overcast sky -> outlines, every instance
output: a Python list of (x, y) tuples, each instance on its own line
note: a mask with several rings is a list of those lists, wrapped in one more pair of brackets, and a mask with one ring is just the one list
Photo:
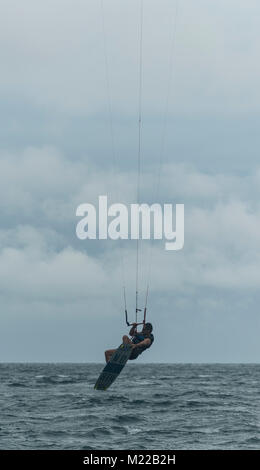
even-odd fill
[[(117, 346), (125, 333), (121, 262), (123, 255), (130, 316), (134, 317), (135, 285), (135, 242), (81, 241), (76, 238), (76, 209), (79, 203), (90, 202), (96, 205), (99, 195), (108, 194), (111, 201), (130, 203), (135, 200), (137, 176), (139, 44), (140, 0), (104, 0), (103, 17), (100, 0), (0, 0), (0, 205), (1, 209), (0, 236), (0, 361), (41, 361), (102, 362), (104, 349)], [(143, 24), (142, 151), (141, 202), (185, 203), (185, 246), (181, 252), (166, 252), (161, 241), (154, 245), (148, 318), (154, 325), (155, 343), (138, 361), (151, 362), (259, 362), (260, 240), (260, 175), (259, 152), (260, 69), (259, 56), (260, 5), (258, 0), (178, 0), (144, 0)], [(141, 242), (141, 301), (143, 305), (149, 249), (148, 242)], [(154, 189), (160, 154), (163, 158), (159, 200), (154, 202)], [(114, 168), (110, 128), (108, 87), (110, 92), (116, 159)], [(171, 77), (166, 128), (164, 122), (169, 77)], [(174, 23), (176, 30), (171, 76), (171, 45)], [(162, 136), (165, 128), (165, 144), (162, 156)]]

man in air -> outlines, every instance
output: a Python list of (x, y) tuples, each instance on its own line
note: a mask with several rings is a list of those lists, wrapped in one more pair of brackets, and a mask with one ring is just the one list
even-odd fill
[[(132, 351), (129, 359), (132, 360), (136, 359), (140, 354), (151, 346), (154, 340), (154, 337), (152, 333), (153, 328), (151, 323), (145, 323), (141, 332), (139, 334), (137, 331), (137, 324), (133, 323), (132, 327), (129, 334), (132, 338), (131, 339), (126, 335), (123, 336), (122, 340), (124, 344), (130, 344), (132, 347)], [(117, 349), (106, 350), (105, 353), (106, 362), (108, 362), (113, 354)]]

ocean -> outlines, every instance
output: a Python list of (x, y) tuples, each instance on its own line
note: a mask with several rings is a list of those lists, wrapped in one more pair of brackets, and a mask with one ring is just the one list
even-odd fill
[(0, 368), (1, 377), (0, 384), (1, 415), (0, 426), (0, 449), (50, 449), (106, 450), (110, 449), (145, 450), (212, 449), (260, 449), (260, 364), (143, 364), (129, 363), (108, 391), (94, 391), (93, 386), (104, 364), (7, 364), (1, 363)]

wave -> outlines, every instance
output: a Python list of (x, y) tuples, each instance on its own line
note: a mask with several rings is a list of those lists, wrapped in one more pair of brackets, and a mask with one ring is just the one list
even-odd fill
[(89, 430), (84, 433), (84, 437), (96, 438), (100, 437), (101, 438), (110, 436), (112, 433), (111, 428), (106, 426), (102, 427), (95, 427), (90, 430)]
[(126, 429), (128, 433), (129, 434), (134, 435), (132, 434), (137, 434), (141, 432), (142, 432), (144, 431), (140, 428), (128, 426), (126, 426)]
[(6, 385), (9, 387), (16, 387), (27, 388), (28, 386), (29, 385), (21, 382), (12, 382)]
[(128, 400), (129, 407), (130, 406), (137, 406), (135, 407), (141, 406), (148, 405), (148, 404), (147, 400), (141, 399), (134, 399), (129, 402)]
[(119, 415), (113, 418), (112, 417), (112, 421), (122, 423), (135, 423), (143, 420), (143, 418), (135, 415), (126, 415), (122, 414), (124, 415)]
[(69, 376), (59, 374), (57, 375), (50, 376), (44, 375), (39, 375), (35, 376), (36, 379), (38, 383), (51, 384), (72, 384), (77, 383), (77, 380), (73, 379)]

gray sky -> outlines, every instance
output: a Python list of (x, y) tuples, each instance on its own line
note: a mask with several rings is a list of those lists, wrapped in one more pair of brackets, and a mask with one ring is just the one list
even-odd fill
[[(0, 92), (0, 200), (1, 214), (0, 237), (0, 361), (103, 361), (103, 350), (120, 344), (120, 338), (125, 332), (120, 259), (124, 255), (129, 311), (134, 312), (135, 242), (78, 241), (75, 234), (77, 205), (84, 202), (96, 203), (99, 195), (108, 194), (113, 202), (116, 187), (121, 202), (130, 203), (135, 199), (136, 189), (138, 118), (138, 68), (139, 0), (104, 0), (105, 39), (117, 160), (116, 179), (114, 173), (108, 114), (108, 98), (102, 25), (101, 2), (94, 0), (0, 0), (0, 55), (1, 59)], [(260, 71), (259, 51), (260, 6), (258, 1), (222, 0), (179, 0), (176, 37), (160, 192), (160, 202), (185, 203), (185, 248), (179, 252), (166, 252), (160, 242), (155, 244), (148, 315), (155, 328), (155, 342), (151, 350), (137, 361), (173, 362), (258, 362), (260, 357), (259, 330), (260, 213), (259, 194), (260, 181), (259, 148)], [(159, 160), (168, 81), (171, 34), (176, 0), (144, 0), (143, 49), (143, 95), (142, 202), (153, 201), (155, 177)], [(141, 242), (141, 288), (145, 287), (148, 252), (148, 244)]]

